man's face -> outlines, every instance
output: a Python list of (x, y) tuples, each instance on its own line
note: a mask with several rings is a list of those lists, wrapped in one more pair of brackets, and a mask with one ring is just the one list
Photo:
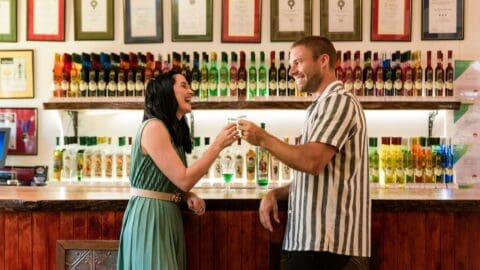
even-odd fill
[(317, 91), (319, 87), (323, 80), (323, 73), (322, 66), (321, 62), (323, 55), (314, 60), (312, 53), (309, 49), (302, 45), (294, 47), (290, 50), (290, 75), (294, 77), (297, 88), (302, 92), (313, 93)]

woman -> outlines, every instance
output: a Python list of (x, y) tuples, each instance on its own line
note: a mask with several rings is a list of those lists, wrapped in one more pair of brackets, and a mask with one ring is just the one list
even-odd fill
[(189, 190), (207, 173), (208, 169), (223, 149), (233, 143), (238, 137), (235, 124), (231, 124), (222, 129), (211, 146), (205, 152), (202, 157), (188, 168), (186, 164), (185, 152), (189, 153), (192, 148), (189, 131), (185, 118), (185, 114), (191, 112), (192, 91), (185, 77), (177, 71), (171, 71), (163, 74), (149, 82), (146, 92), (143, 122), (138, 131), (132, 148), (131, 179), (131, 190), (132, 196), (129, 202), (124, 215), (118, 256), (117, 269), (167, 269), (171, 270), (180, 269), (186, 269), (186, 260), (184, 234), (181, 212), (178, 202), (179, 197), (174, 195), (181, 193), (189, 208), (198, 215), (202, 215), (205, 210), (205, 202)]

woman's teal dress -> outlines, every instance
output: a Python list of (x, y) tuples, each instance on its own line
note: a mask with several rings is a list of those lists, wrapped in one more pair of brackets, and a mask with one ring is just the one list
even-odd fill
[[(126, 269), (139, 270), (144, 269), (181, 270), (186, 269), (186, 255), (183, 225), (181, 211), (179, 205), (172, 202), (148, 198), (134, 196), (129, 201), (123, 218), (117, 262), (117, 269)], [(136, 135), (132, 149), (130, 178), (131, 186), (136, 188), (171, 193), (181, 192), (158, 168), (150, 157), (141, 152), (141, 135), (146, 124), (154, 119), (150, 119), (142, 123)], [(178, 146), (171, 142), (184, 164), (186, 164), (185, 154), (182, 146)]]

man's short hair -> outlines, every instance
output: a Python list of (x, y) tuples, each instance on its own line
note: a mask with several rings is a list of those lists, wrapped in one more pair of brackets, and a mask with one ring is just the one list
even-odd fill
[(315, 60), (323, 54), (327, 54), (329, 57), (329, 67), (334, 70), (336, 63), (336, 51), (331, 41), (325, 37), (317, 36), (308, 36), (294, 42), (291, 48), (299, 46), (304, 46), (309, 49), (312, 53), (313, 57)]

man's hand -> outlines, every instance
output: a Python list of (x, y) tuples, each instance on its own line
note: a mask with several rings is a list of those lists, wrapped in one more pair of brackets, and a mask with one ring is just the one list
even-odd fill
[(277, 200), (275, 197), (274, 190), (270, 191), (262, 198), (259, 209), (259, 215), (260, 221), (264, 228), (270, 231), (271, 232), (273, 232), (273, 228), (271, 220), (271, 215), (273, 215), (273, 219), (274, 219), (276, 223), (280, 223), (280, 220), (278, 216), (278, 205)]
[(261, 141), (267, 134), (265, 131), (258, 126), (252, 122), (242, 119), (241, 118), (238, 122), (238, 129), (240, 130), (241, 138), (245, 140), (251, 144), (256, 146), (260, 145)]

